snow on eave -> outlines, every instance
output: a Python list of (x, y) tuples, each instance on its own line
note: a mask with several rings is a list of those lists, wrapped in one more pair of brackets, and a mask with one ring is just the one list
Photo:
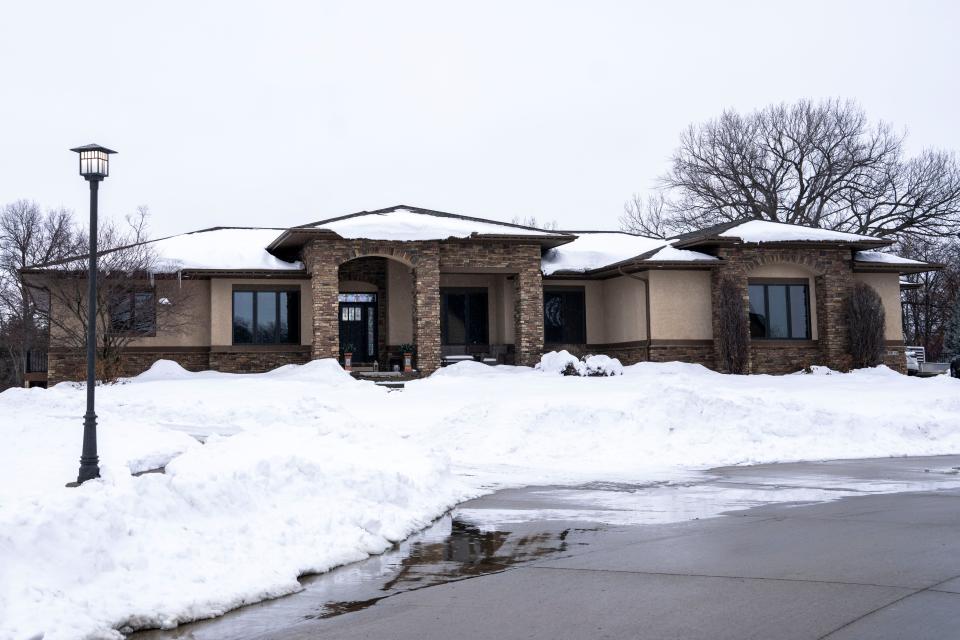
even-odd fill
[(939, 270), (943, 269), (945, 265), (920, 261), (902, 257), (894, 254), (876, 251), (859, 251), (854, 253), (854, 269), (861, 272), (870, 271), (893, 271), (903, 273), (916, 273)]
[(791, 244), (844, 245), (865, 248), (874, 248), (892, 245), (892, 240), (813, 227), (762, 220), (750, 220), (738, 223), (727, 223), (699, 231), (680, 235), (675, 238), (677, 247), (681, 248), (717, 244)]
[(853, 255), (856, 261), (862, 262), (904, 265), (924, 265), (928, 263), (899, 256), (895, 254), (870, 250), (858, 251)]
[(661, 267), (671, 265), (682, 267), (694, 267), (716, 262), (717, 258), (699, 252), (677, 249), (671, 246), (672, 240), (643, 236), (620, 231), (579, 231), (576, 240), (568, 244), (546, 251), (541, 262), (541, 271), (547, 276), (592, 275), (628, 266), (639, 267), (645, 264)]
[[(186, 271), (231, 273), (238, 272), (279, 273), (291, 273), (305, 270), (302, 263), (284, 261), (268, 253), (265, 247), (277, 232), (284, 229), (279, 227), (212, 227), (99, 252), (98, 257), (107, 255), (137, 246), (149, 245), (156, 255), (157, 263), (154, 272), (158, 274)], [(86, 271), (86, 261), (88, 257), (85, 253), (52, 263), (30, 267), (31, 272), (49, 271), (53, 272)]]

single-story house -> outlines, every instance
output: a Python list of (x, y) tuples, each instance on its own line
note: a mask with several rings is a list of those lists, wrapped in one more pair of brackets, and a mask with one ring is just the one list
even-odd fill
[[(453, 356), (474, 356), (492, 362), (534, 365), (544, 352), (563, 348), (578, 354), (605, 353), (626, 363), (679, 360), (718, 368), (718, 283), (729, 276), (739, 285), (750, 330), (750, 372), (785, 374), (815, 363), (842, 369), (849, 356), (844, 300), (856, 281), (866, 282), (881, 295), (886, 313), (887, 365), (903, 372), (905, 365), (899, 277), (938, 267), (882, 252), (892, 241), (866, 236), (757, 220), (721, 225), (665, 240), (612, 231), (554, 231), (402, 205), (328, 219), (292, 228), (212, 228), (153, 241), (149, 245), (158, 258), (155, 272), (132, 280), (121, 300), (111, 301), (110, 330), (135, 333), (123, 353), (123, 373), (138, 374), (160, 358), (176, 360), (187, 369), (254, 372), (318, 358), (341, 358), (345, 346), (352, 350), (354, 367), (392, 370), (400, 364), (404, 345), (414, 345), (414, 368), (423, 375), (434, 371)], [(82, 353), (60, 345), (56, 329), (51, 330), (48, 366), (50, 384), (82, 373)], [(176, 305), (187, 300), (192, 321), (169, 329), (157, 322), (156, 305)], [(32, 285), (42, 289), (71, 270), (64, 263), (23, 270)], [(51, 302), (52, 316), (65, 312)]]

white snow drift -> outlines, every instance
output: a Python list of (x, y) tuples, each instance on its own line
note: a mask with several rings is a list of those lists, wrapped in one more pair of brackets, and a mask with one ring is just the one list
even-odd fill
[[(16, 482), (0, 483), (0, 639), (45, 634), (45, 639), (119, 637), (119, 629), (172, 625), (299, 589), (297, 577), (380, 552), (462, 499), (499, 486), (608, 480), (633, 482), (666, 479), (716, 465), (803, 459), (956, 453), (960, 450), (960, 380), (907, 378), (882, 367), (848, 374), (775, 376), (725, 376), (695, 365), (646, 363), (622, 368), (623, 374), (606, 377), (563, 376), (523, 367), (489, 367), (473, 362), (452, 366), (395, 394), (349, 377), (331, 360), (254, 375), (190, 373), (167, 361), (124, 384), (103, 386), (97, 391), (103, 478), (73, 490), (62, 487), (76, 472), (81, 436), (83, 387), (66, 384), (47, 390), (10, 390), (0, 395), (0, 431), (10, 446), (0, 450), (0, 464)], [(132, 472), (166, 465), (166, 472), (132, 476)], [(188, 434), (207, 437), (204, 445)]]

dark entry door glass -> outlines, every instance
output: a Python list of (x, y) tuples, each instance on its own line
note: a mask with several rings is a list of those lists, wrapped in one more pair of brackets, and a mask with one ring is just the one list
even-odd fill
[(378, 331), (376, 294), (370, 293), (347, 293), (339, 295), (339, 325), (340, 347), (341, 351), (345, 351), (348, 346), (353, 346), (353, 361), (359, 363), (371, 363), (377, 360)]
[(488, 344), (488, 295), (486, 289), (475, 288), (441, 289), (441, 337), (443, 345), (481, 345)]

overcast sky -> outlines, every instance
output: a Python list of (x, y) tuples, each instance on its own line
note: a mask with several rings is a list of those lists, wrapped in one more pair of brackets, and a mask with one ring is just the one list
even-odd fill
[(5, 2), (0, 28), (0, 204), (22, 197), (87, 214), (87, 191), (69, 148), (94, 141), (117, 150), (101, 194), (101, 211), (114, 217), (148, 204), (155, 237), (215, 225), (284, 226), (401, 203), (498, 219), (532, 215), (567, 228), (615, 228), (625, 200), (635, 192), (647, 192), (664, 169), (684, 126), (716, 116), (726, 107), (749, 110), (774, 102), (837, 96), (857, 99), (871, 116), (908, 129), (911, 152), (930, 146), (960, 150), (960, 50), (958, 2), (771, 2), (398, 2), (71, 2)]

